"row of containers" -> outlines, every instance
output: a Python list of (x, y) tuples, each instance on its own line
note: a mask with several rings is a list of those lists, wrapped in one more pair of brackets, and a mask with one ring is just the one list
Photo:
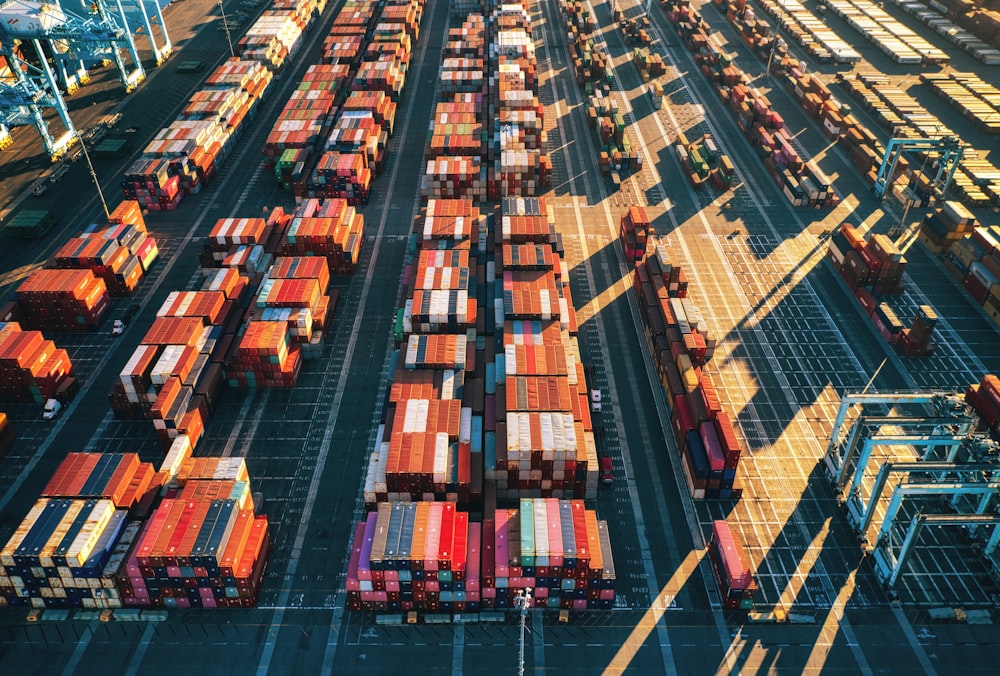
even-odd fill
[[(861, 55), (811, 11), (798, 0), (759, 0), (757, 4), (766, 13), (778, 21), (787, 34), (818, 62), (855, 63), (861, 61)], [(715, 4), (725, 6), (727, 14), (731, 13), (738, 17), (742, 15), (742, 23), (753, 25), (757, 20), (755, 15), (747, 5), (747, 0), (737, 0), (733, 2), (714, 0)], [(753, 46), (753, 41), (743, 32), (744, 40)]]
[[(134, 455), (71, 454), (3, 551), (2, 597), (5, 603), (41, 607), (242, 607), (255, 605), (270, 549), (267, 518), (255, 514), (244, 460), (193, 456), (226, 382), (236, 386), (294, 386), (300, 360), (319, 356), (338, 295), (329, 290), (330, 274), (350, 274), (356, 265), (363, 237), (363, 219), (344, 199), (327, 201), (307, 200), (289, 215), (277, 207), (267, 219), (222, 219), (211, 229), (201, 256), (204, 278), (197, 291), (171, 291), (108, 395), (118, 418), (151, 420), (166, 453), (157, 471)], [(250, 55), (264, 54), (276, 71), (292, 30), (286, 22), (260, 33), (251, 31), (240, 45)], [(256, 78), (257, 69), (231, 60), (229, 73)], [(89, 249), (69, 250), (65, 254), (95, 265)], [(306, 23), (313, 10), (299, 8), (296, 22)], [(143, 205), (136, 200), (124, 207), (141, 214)]]
[(1000, 7), (994, 2), (977, 2), (973, 0), (933, 0), (927, 4), (901, 0), (889, 0), (894, 4), (935, 30), (939, 35), (955, 44), (982, 62), (987, 65), (1000, 65)]
[[(86, 453), (81, 465), (71, 456), (56, 475), (80, 479), (73, 485), (48, 489), (3, 551), (3, 598), (7, 603), (65, 607), (222, 607), (254, 605), (270, 549), (266, 517), (255, 515), (244, 461), (192, 457), (211, 412), (217, 404), (227, 378), (231, 384), (293, 385), (299, 358), (318, 354), (337, 296), (328, 292), (331, 270), (344, 275), (355, 267), (363, 236), (363, 219), (343, 200), (320, 207), (314, 199), (290, 215), (277, 208), (268, 219), (222, 219), (210, 232), (202, 259), (205, 277), (199, 290), (169, 294), (136, 351), (132, 354), (108, 396), (117, 417), (151, 419), (166, 452), (159, 469), (108, 469), (115, 457)], [(134, 288), (129, 277), (118, 280), (121, 247), (145, 261), (141, 238), (127, 228), (92, 229), (64, 246), (54, 260), (57, 268), (87, 267), (89, 277), (63, 293), (92, 314), (91, 321), (70, 320), (80, 324), (96, 325), (101, 294), (89, 287)], [(215, 105), (222, 117), (231, 114), (233, 87), (248, 89), (271, 77), (254, 62), (231, 60), (208, 79), (233, 86), (225, 93), (207, 89), (195, 96), (203, 111)], [(130, 201), (115, 210), (127, 212), (111, 225), (127, 225), (145, 232), (140, 213), (148, 203)], [(278, 43), (290, 35), (285, 25), (266, 49), (274, 69), (281, 53)], [(87, 238), (114, 239), (115, 244), (92, 245)], [(138, 457), (130, 454), (118, 464), (136, 465)], [(119, 494), (122, 482), (134, 484), (128, 493)], [(35, 299), (27, 295), (24, 304), (33, 309)], [(246, 45), (261, 37), (250, 31)]]
[[(881, 73), (865, 72), (844, 77), (842, 86), (871, 113), (872, 118), (895, 137), (925, 139), (950, 137), (963, 138), (901, 87), (895, 79)], [(989, 158), (989, 148), (974, 149), (963, 142), (963, 152), (953, 176), (949, 194), (970, 207), (986, 207), (1000, 205), (1000, 170)], [(870, 183), (874, 183), (876, 172), (885, 154), (885, 149), (868, 130), (857, 124), (854, 116), (846, 116), (845, 123), (850, 120), (838, 142), (848, 153), (855, 167)], [(915, 163), (909, 163), (901, 156), (890, 182), (893, 194), (902, 201), (912, 200), (917, 204), (929, 204), (938, 197), (931, 190), (930, 180)], [(933, 154), (927, 160), (933, 161)]]
[[(805, 72), (805, 66), (793, 58), (783, 45), (771, 50), (779, 38), (765, 21), (760, 20), (744, 2), (728, 3), (727, 16), (761, 61), (773, 61), (772, 72), (783, 79), (787, 90), (808, 116), (816, 121), (821, 131), (845, 150), (857, 170), (871, 185), (875, 184), (878, 169), (885, 155), (885, 147), (832, 93), (818, 76)], [(898, 136), (933, 137), (953, 134), (935, 117), (885, 76), (878, 74), (865, 74), (844, 78), (848, 91), (869, 105), (876, 119)], [(986, 153), (966, 148), (955, 175), (952, 188), (966, 204), (982, 206), (997, 202), (1000, 192), (996, 169), (986, 158)], [(940, 198), (930, 178), (900, 156), (887, 183), (887, 192), (916, 206), (930, 204)], [(979, 93), (979, 84), (973, 75), (960, 73), (953, 76), (929, 76), (927, 80), (936, 83), (946, 80), (956, 87), (967, 81)], [(787, 27), (789, 6), (769, 12)], [(853, 60), (853, 54), (837, 60)], [(806, 182), (805, 187), (811, 189), (813, 184)]]
[(235, 46), (237, 54), (215, 69), (188, 101), (175, 120), (158, 131), (137, 160), (126, 168), (121, 185), (125, 199), (137, 201), (147, 210), (171, 210), (177, 207), (185, 194), (196, 194), (212, 180), (253, 119), (274, 78), (301, 47), (307, 30), (325, 7), (327, 0), (272, 0), (270, 7), (261, 13)]
[(0, 549), (0, 605), (41, 608), (202, 607), (253, 607), (266, 566), (270, 546), (266, 516), (255, 515), (244, 459), (188, 458), (173, 472), (141, 461), (137, 453), (68, 453), (11, 537)]
[(723, 409), (713, 379), (704, 367), (714, 354), (716, 340), (710, 332), (699, 308), (688, 296), (688, 284), (682, 267), (673, 260), (665, 240), (652, 235), (648, 217), (642, 207), (632, 207), (620, 218), (620, 241), (634, 263), (632, 282), (643, 322), (648, 345), (658, 374), (668, 396), (672, 425), (690, 494), (696, 499), (740, 499), (743, 492), (736, 477), (742, 450), (733, 420)]
[[(332, 270), (345, 275), (354, 270), (363, 237), (363, 218), (344, 200), (307, 200), (288, 215), (278, 206), (265, 218), (228, 218), (218, 220), (208, 233), (200, 256), (203, 278), (197, 290), (170, 292), (156, 313), (156, 318), (120, 373), (108, 396), (119, 418), (151, 420), (165, 452), (158, 474), (164, 487), (157, 491), (158, 507), (149, 517), (117, 578), (124, 605), (144, 607), (239, 607), (255, 605), (271, 545), (266, 516), (255, 515), (245, 460), (195, 456), (196, 448), (227, 384), (231, 387), (293, 387), (304, 360), (320, 358), (339, 294), (330, 288)], [(194, 536), (189, 525), (187, 539), (177, 530), (187, 523), (217, 523), (215, 530)]]
[(482, 14), (469, 14), (460, 28), (450, 28), (439, 74), (441, 100), (436, 104), (425, 150), (425, 164), (420, 187), (423, 199), (466, 199), (495, 202), (503, 197), (530, 196), (551, 185), (551, 162), (544, 148), (547, 141), (544, 125), (544, 108), (537, 96), (538, 77), (534, 43), (530, 34), (530, 18), (512, 11), (487, 20)]
[[(745, 137), (760, 157), (768, 174), (793, 206), (828, 207), (836, 206), (840, 199), (830, 180), (821, 170), (815, 161), (803, 155), (785, 126), (782, 116), (763, 93), (748, 84), (752, 79), (733, 62), (729, 55), (723, 53), (709, 39), (710, 27), (698, 12), (694, 11), (687, 0), (667, 0), (662, 5), (683, 42), (694, 55), (703, 75), (711, 81), (722, 100), (727, 103)], [(802, 70), (797, 63), (785, 58), (777, 60), (780, 71), (786, 65), (793, 77), (801, 76)], [(766, 44), (765, 55), (770, 53), (776, 37), (762, 35), (758, 45)]]
[(905, 356), (927, 356), (933, 353), (932, 335), (938, 317), (931, 306), (919, 305), (910, 327), (906, 327), (890, 304), (890, 300), (904, 291), (902, 280), (907, 262), (893, 239), (884, 234), (870, 234), (867, 239), (851, 223), (845, 223), (831, 234), (827, 250), (827, 258), (838, 272), (849, 291), (858, 301), (865, 314), (870, 317), (883, 338)]
[[(414, 223), (403, 276), (403, 295), (394, 330), (397, 347), (390, 359), (391, 378), (363, 484), (368, 516), (356, 525), (346, 583), (348, 609), (378, 612), (457, 612), (513, 608), (519, 592), (531, 587), (536, 606), (565, 610), (613, 607), (615, 570), (606, 525), (583, 501), (597, 497), (598, 459), (566, 268), (555, 221), (543, 198), (530, 197), (541, 185), (521, 177), (520, 196), (503, 199), (501, 205), (477, 204), (490, 192), (480, 181), (462, 181), (425, 192), (426, 201)], [(462, 158), (479, 166), (491, 153), (483, 144), (483, 130), (493, 128), (491, 151), (502, 156), (507, 138), (544, 150), (544, 141), (528, 128), (496, 129), (502, 119), (510, 126), (527, 101), (539, 116), (530, 14), (523, 5), (502, 5), (486, 14), (463, 12), (461, 26), (449, 29), (427, 154), (434, 155), (450, 144), (478, 153)], [(490, 82), (487, 95), (464, 91), (461, 82)]]
[(914, 31), (884, 10), (882, 3), (877, 3), (872, 0), (834, 0), (828, 4), (830, 9), (881, 51), (898, 64), (919, 65), (949, 64), (950, 60), (948, 54), (934, 46)]
[(319, 355), (337, 297), (329, 293), (330, 271), (354, 269), (363, 233), (363, 220), (343, 199), (320, 207), (314, 199), (287, 216), (279, 207), (267, 218), (217, 220), (206, 240), (200, 289), (170, 292), (108, 394), (114, 411), (119, 418), (151, 420), (165, 453), (157, 471), (133, 454), (71, 454), (2, 552), (2, 597), (6, 603), (39, 607), (248, 607), (256, 603), (270, 548), (267, 518), (254, 512), (245, 460), (193, 456), (227, 380), (233, 385), (292, 386), (300, 359)]
[[(597, 24), (588, 5), (581, 2), (561, 2), (560, 6), (566, 23), (568, 53), (576, 75), (577, 82), (589, 100), (586, 112), (588, 126), (594, 130), (599, 154), (598, 162), (601, 172), (609, 176), (614, 186), (619, 182), (622, 174), (642, 169), (643, 158), (637, 145), (633, 144), (623, 117), (619, 112), (617, 100), (610, 95), (614, 74), (613, 65), (604, 48), (596, 44), (595, 35)], [(633, 57), (644, 82), (664, 74), (665, 67), (661, 57), (644, 47), (636, 47)], [(628, 37), (631, 43), (648, 44), (649, 40), (644, 30), (630, 24), (635, 32)], [(616, 21), (620, 15), (616, 8)]]
[(6, 303), (0, 311), (3, 323), (0, 332), (0, 400), (16, 402), (42, 403), (49, 399), (67, 400), (76, 387), (74, 369), (68, 353), (45, 338), (42, 332), (69, 332), (94, 330), (108, 313), (112, 296), (130, 296), (159, 255), (156, 239), (148, 235), (140, 207), (134, 202), (123, 202), (112, 211), (106, 222), (92, 225), (70, 239), (40, 268), (32, 271), (17, 287), (14, 300)]
[(919, 236), (930, 251), (941, 256), (946, 269), (963, 287), (976, 304), (980, 305), (993, 323), (1000, 328), (1000, 226), (979, 226), (974, 216), (963, 205), (946, 201), (941, 208), (928, 215), (921, 223)]
[(965, 400), (978, 414), (980, 418), (979, 431), (989, 433), (996, 440), (1000, 440), (1000, 378), (993, 374), (987, 374), (977, 383), (970, 385), (965, 392)]
[[(256, 603), (271, 547), (266, 516), (255, 514), (246, 462), (240, 458), (195, 457), (197, 446), (226, 387), (293, 387), (304, 360), (320, 358), (339, 296), (330, 286), (332, 275), (351, 274), (357, 264), (364, 236), (364, 219), (346, 199), (306, 199), (289, 214), (278, 206), (265, 218), (228, 218), (218, 220), (209, 232), (200, 255), (203, 276), (195, 290), (170, 292), (108, 394), (118, 418), (151, 420), (165, 452), (158, 471), (143, 469), (136, 496), (119, 497), (93, 477), (119, 476), (107, 468), (87, 470), (97, 454), (82, 454), (77, 466), (60, 468), (61, 484), (42, 499), (112, 501), (113, 517), (105, 523), (107, 507), (93, 516), (73, 516), (73, 528), (83, 521), (94, 532), (101, 531), (97, 544), (63, 568), (49, 561), (51, 547), (66, 548), (65, 539), (55, 542), (70, 517), (62, 517), (36, 561), (21, 556), (45, 534), (34, 525), (44, 508), (31, 512), (18, 532), (23, 542), (11, 543), (10, 602), (39, 606), (104, 607), (248, 607)], [(281, 56), (280, 41), (257, 46), (276, 59)], [(94, 589), (95, 593), (46, 591), (51, 588)]]
[(339, 11), (325, 40), (321, 62), (311, 65), (279, 114), (263, 148), (264, 165), (285, 188), (291, 189), (298, 201), (310, 198), (343, 198), (352, 206), (367, 204), (373, 180), (384, 168), (387, 142), (393, 131), (398, 103), (403, 91), (414, 44), (418, 37), (423, 5), (416, 0), (379, 3), (369, 0), (348, 0)]
[[(196, 290), (170, 292), (109, 393), (113, 411), (119, 418), (151, 420), (165, 452), (157, 470), (134, 454), (70, 454), (2, 551), (1, 597), (6, 604), (40, 607), (243, 607), (255, 605), (270, 549), (267, 518), (255, 514), (244, 460), (193, 457), (209, 417), (217, 405), (227, 378), (231, 384), (293, 384), (278, 375), (302, 355), (318, 354), (337, 296), (329, 294), (330, 270), (353, 270), (363, 235), (363, 219), (342, 200), (321, 210), (314, 200), (288, 216), (279, 207), (266, 219), (219, 219), (208, 235), (202, 257), (204, 279)], [(139, 203), (129, 202), (115, 209), (125, 223), (145, 231)], [(98, 262), (74, 249), (74, 261), (93, 265)], [(259, 343), (260, 327), (271, 329), (272, 342)], [(247, 363), (261, 366), (251, 376), (237, 369)], [(278, 357), (285, 345), (285, 363)]]
[(203, 279), (197, 290), (171, 292), (157, 311), (155, 319), (108, 394), (117, 417), (152, 419), (164, 444), (169, 445), (179, 435), (202, 429), (226, 382), (233, 387), (294, 387), (303, 361), (320, 358), (340, 293), (330, 287), (333, 271), (347, 275), (356, 265), (363, 236), (364, 218), (343, 200), (331, 200), (322, 205), (316, 200), (306, 200), (290, 215), (277, 206), (267, 218), (220, 218), (208, 233), (201, 256)]

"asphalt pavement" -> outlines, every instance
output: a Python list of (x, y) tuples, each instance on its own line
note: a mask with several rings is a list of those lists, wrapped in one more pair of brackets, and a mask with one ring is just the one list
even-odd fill
[[(823, 234), (853, 214), (887, 230), (894, 218), (893, 205), (876, 205), (848, 162), (778, 90), (773, 97), (803, 148), (817, 157), (844, 197), (841, 207), (816, 211), (790, 208), (656, 6), (652, 8), (653, 36), (675, 75), (666, 86), (670, 106), (653, 110), (606, 2), (593, 5), (616, 70), (615, 94), (647, 161), (614, 192), (596, 170), (597, 148), (569, 62), (559, 3), (543, 0), (534, 7), (540, 82), (555, 176), (548, 198), (563, 233), (583, 356), (608, 398), (600, 415), (606, 452), (613, 456), (616, 484), (600, 492), (596, 508), (610, 526), (618, 580), (615, 611), (573, 613), (568, 624), (535, 609), (529, 616), (524, 666), (530, 671), (663, 673), (947, 671), (953, 663), (988, 672), (998, 656), (995, 628), (932, 623), (925, 611), (938, 604), (990, 609), (997, 599), (976, 558), (946, 533), (918, 551), (913, 576), (904, 578), (895, 604), (878, 583), (818, 466), (841, 394), (863, 388), (889, 351), (823, 258)], [(448, 3), (429, 0), (385, 166), (364, 213), (367, 232), (357, 273), (334, 281), (342, 295), (322, 361), (308, 363), (293, 390), (229, 391), (196, 453), (245, 457), (272, 528), (274, 547), (258, 609), (171, 611), (166, 622), (26, 621), (24, 610), (0, 610), (0, 665), (78, 674), (158, 672), (180, 668), (211, 673), (301, 673), (498, 672), (517, 667), (518, 620), (384, 627), (371, 615), (345, 612), (343, 584), (352, 525), (363, 514), (360, 486), (386, 381), (388, 356), (407, 235), (419, 202), (419, 172), (448, 16)], [(141, 311), (124, 335), (57, 336), (83, 376), (86, 390), (54, 427), (38, 422), (31, 406), (10, 407), (19, 441), (0, 465), (0, 537), (7, 538), (67, 450), (132, 451), (157, 462), (162, 455), (148, 422), (114, 421), (104, 395), (167, 292), (195, 284), (199, 243), (217, 218), (254, 215), (269, 207), (295, 204), (260, 165), (260, 148), (274, 118), (308, 63), (318, 62), (322, 38), (339, 3), (333, 3), (310, 33), (297, 63), (285, 73), (213, 183), (172, 212), (149, 214), (148, 222), (165, 256), (140, 288)], [(659, 382), (654, 373), (616, 234), (618, 218), (628, 205), (645, 204), (690, 279), (693, 297), (720, 343), (709, 369), (745, 440), (742, 501), (695, 501), (688, 498)], [(1000, 367), (1000, 342), (982, 314), (960, 293), (936, 260), (917, 245), (908, 251), (907, 303), (930, 302), (941, 314), (939, 351), (927, 360), (891, 358), (874, 383), (877, 389), (961, 387)], [(759, 610), (782, 605), (815, 620), (813, 625), (750, 625), (743, 616), (723, 613), (703, 548), (709, 522), (726, 517), (744, 540), (757, 572)], [(207, 26), (183, 40), (173, 62), (202, 57), (210, 67), (195, 77), (163, 72), (130, 98), (125, 117), (147, 136), (172, 117), (187, 95), (228, 50), (224, 35)], [(688, 184), (670, 147), (678, 131), (714, 134), (736, 165), (738, 178), (729, 192), (696, 191)], [(61, 238), (0, 252), (8, 293), (23, 266), (42, 261)], [(94, 197), (79, 205), (65, 204), (62, 238), (101, 213)], [(705, 15), (722, 40), (740, 44), (720, 13), (706, 6)], [(204, 0), (184, 1), (193, 29), (215, 6)], [(124, 160), (101, 171), (112, 196)], [(742, 52), (737, 62), (749, 72), (762, 74), (764, 65)], [(64, 185), (85, 192), (86, 177), (76, 168)]]

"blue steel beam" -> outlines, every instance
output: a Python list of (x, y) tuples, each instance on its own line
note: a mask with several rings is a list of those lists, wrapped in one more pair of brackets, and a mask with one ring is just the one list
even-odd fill
[(895, 473), (929, 472), (966, 474), (972, 472), (983, 472), (998, 469), (997, 465), (989, 463), (972, 463), (928, 462), (911, 462), (885, 463), (879, 468), (867, 506), (861, 498), (859, 490), (852, 491), (849, 505), (849, 514), (853, 515), (855, 510), (860, 511), (856, 530), (861, 536), (865, 533), (874, 517), (874, 513), (882, 492), (890, 474)]
[[(6, 42), (0, 43), (0, 52), (12, 66), (11, 70), (17, 80), (14, 84), (0, 85), (0, 112), (6, 124), (16, 125), (31, 124), (37, 129), (46, 153), (54, 159), (64, 152), (75, 135), (75, 130), (64, 102), (58, 90), (55, 80), (42, 51), (38, 40), (31, 40), (38, 54), (43, 70), (28, 67), (39, 74), (30, 78), (21, 67), (25, 63), (13, 54), (13, 48)], [(42, 108), (54, 108), (67, 129), (67, 133), (58, 140), (52, 138), (42, 112)]]
[(941, 155), (937, 163), (938, 167), (933, 184), (938, 185), (941, 181), (943, 174), (947, 174), (943, 185), (942, 192), (946, 191), (964, 151), (964, 149), (958, 139), (950, 136), (934, 139), (914, 139), (892, 138), (887, 144), (885, 154), (879, 168), (874, 186), (875, 196), (879, 199), (884, 198), (888, 184), (888, 179), (892, 176), (900, 156), (904, 150), (922, 149), (938, 151)]
[(935, 437), (927, 435), (923, 436), (872, 437), (864, 441), (848, 494), (853, 495), (858, 492), (873, 449), (877, 446), (946, 446), (960, 444), (964, 437), (953, 437), (955, 436)]
[[(903, 499), (911, 495), (950, 495), (957, 492), (970, 495), (977, 494), (996, 493), (1000, 488), (1000, 482), (991, 481), (986, 483), (982, 482), (969, 483), (963, 482), (957, 482), (949, 484), (934, 483), (930, 484), (920, 484), (898, 485), (894, 490), (882, 522), (876, 542), (880, 547), (884, 539), (889, 537), (897, 514), (902, 504)], [(963, 515), (969, 520), (983, 515)]]
[[(862, 415), (853, 424), (847, 440), (842, 448), (834, 448), (835, 457), (828, 464), (834, 477), (835, 488), (839, 492), (843, 491), (848, 478), (848, 472), (854, 462), (858, 441), (865, 428), (873, 428), (889, 425), (904, 427), (925, 427), (930, 426), (936, 428), (954, 423), (954, 418), (934, 417), (904, 417), (882, 416), (866, 416)], [(960, 433), (965, 433), (964, 424)]]
[(875, 562), (876, 575), (889, 587), (893, 587), (896, 583), (921, 531), (924, 526), (961, 525), (994, 525), (994, 535), (1000, 532), (996, 527), (1000, 522), (1000, 515), (935, 515), (917, 514), (912, 517), (910, 525), (897, 554), (892, 554), (891, 541), (876, 551)]
[(850, 408), (855, 405), (900, 404), (930, 404), (934, 410), (935, 415), (942, 417), (949, 415), (961, 416), (961, 411), (967, 408), (959, 395), (954, 393), (938, 392), (925, 392), (921, 393), (898, 393), (876, 394), (859, 393), (845, 395), (841, 400), (831, 433), (825, 456), (832, 457), (840, 441), (841, 430), (845, 422)]

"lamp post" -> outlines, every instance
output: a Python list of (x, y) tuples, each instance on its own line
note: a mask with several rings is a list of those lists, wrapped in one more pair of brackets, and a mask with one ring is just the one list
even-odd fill
[(230, 29), (228, 23), (227, 17), (224, 9), (222, 0), (218, 0), (218, 4), (223, 22), (224, 31), (226, 35), (229, 48), (232, 57), (236, 57), (231, 38)]
[(772, 47), (770, 51), (766, 67), (765, 78), (769, 80), (771, 71), (772, 63), (776, 50), (784, 45), (784, 43), (780, 35), (776, 35), (772, 43)]
[(526, 625), (527, 612), (531, 605), (532, 595), (531, 597), (532, 589), (529, 587), (517, 591), (514, 600), (515, 608), (519, 609), (520, 615), (520, 632), (519, 651), (518, 676), (524, 676), (525, 631)]
[(97, 176), (90, 157), (86, 143), (77, 131), (76, 138), (80, 141), (82, 151), (90, 174), (97, 191), (106, 218), (110, 218), (110, 212)]

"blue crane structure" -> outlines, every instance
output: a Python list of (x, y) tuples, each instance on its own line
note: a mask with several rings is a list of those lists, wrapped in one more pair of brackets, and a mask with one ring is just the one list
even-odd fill
[(886, 151), (877, 173), (874, 185), (874, 194), (880, 200), (884, 199), (889, 189), (890, 181), (902, 153), (911, 150), (921, 150), (925, 152), (938, 152), (939, 156), (932, 167), (936, 169), (931, 185), (943, 196), (951, 182), (955, 171), (962, 157), (964, 148), (959, 139), (951, 135), (934, 138), (890, 138), (886, 146)]
[[(46, 152), (55, 162), (78, 140), (78, 134), (72, 122), (55, 74), (42, 43), (46, 41), (62, 82), (70, 93), (79, 82), (86, 82), (86, 66), (101, 62), (113, 62), (126, 92), (131, 92), (146, 76), (131, 32), (122, 0), (114, 0), (113, 10), (102, 0), (95, 0), (88, 6), (93, 15), (84, 17), (65, 10), (58, 1), (24, 0), (0, 0), (0, 55), (6, 59), (10, 73), (6, 79), (0, 80), (0, 150), (10, 143), (9, 129), (16, 126), (33, 125), (38, 131)], [(143, 0), (131, 0), (130, 8), (137, 8), (158, 65), (172, 50), (159, 6), (154, 0), (155, 14), (164, 44), (158, 47), (154, 41), (150, 19)], [(54, 109), (67, 131), (54, 139), (44, 117), (45, 109)], [(33, 46), (39, 66), (26, 62), (19, 51), (29, 44)], [(122, 51), (128, 52), (131, 64), (127, 66)]]
[[(864, 545), (870, 545), (876, 575), (888, 588), (896, 584), (905, 569), (906, 560), (919, 542), (918, 537), (925, 526), (962, 526), (977, 545), (994, 576), (1000, 579), (1000, 444), (975, 431), (978, 418), (957, 393), (920, 393), (848, 394), (843, 397), (823, 461), (827, 474), (846, 512), (848, 522)], [(854, 407), (861, 411), (847, 424)]]

